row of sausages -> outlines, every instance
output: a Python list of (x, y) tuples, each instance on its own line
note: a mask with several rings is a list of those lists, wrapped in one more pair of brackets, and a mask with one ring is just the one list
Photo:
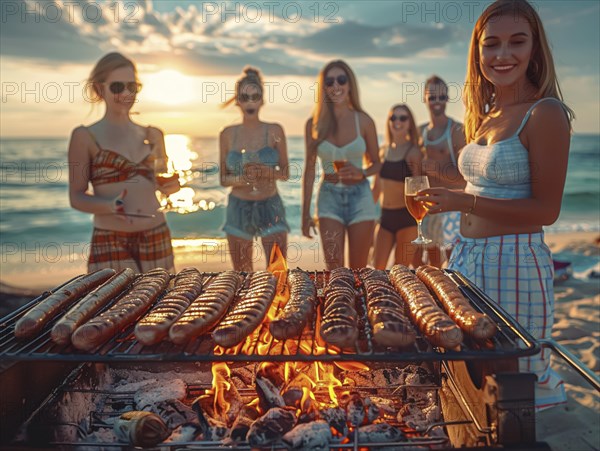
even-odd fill
[[(252, 272), (245, 281), (241, 273), (226, 271), (210, 278), (191, 268), (185, 268), (171, 280), (166, 270), (156, 269), (139, 276), (129, 269), (119, 271), (104, 269), (81, 277), (61, 288), (28, 311), (15, 325), (15, 335), (19, 338), (29, 338), (36, 335), (54, 318), (60, 317), (51, 330), (52, 341), (61, 345), (72, 343), (76, 348), (86, 351), (95, 349), (134, 322), (137, 341), (145, 345), (154, 345), (166, 339), (180, 345), (211, 331), (216, 344), (226, 347), (238, 345), (262, 323), (276, 294), (277, 278), (267, 271)], [(406, 267), (397, 265), (389, 272), (364, 268), (357, 273), (366, 290), (367, 314), (375, 342), (385, 346), (405, 347), (415, 342), (416, 334), (413, 323), (433, 345), (452, 349), (463, 341), (463, 332), (479, 340), (489, 339), (497, 332), (496, 325), (486, 316), (476, 311), (447, 276), (440, 270), (427, 266), (420, 267), (415, 274)], [(330, 272), (324, 294), (319, 333), (326, 342), (340, 348), (354, 347), (358, 336), (359, 323), (356, 303), (358, 294), (354, 272), (347, 268), (339, 268)], [(308, 273), (296, 268), (288, 272), (289, 299), (269, 325), (272, 336), (281, 340), (299, 336), (315, 313), (318, 305), (316, 288)], [(101, 314), (97, 313), (116, 298), (116, 302)], [(431, 293), (435, 294), (441, 305), (433, 298)]]

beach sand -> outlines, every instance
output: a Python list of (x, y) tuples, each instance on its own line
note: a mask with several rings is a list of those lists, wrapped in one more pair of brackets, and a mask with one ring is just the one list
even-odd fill
[[(600, 450), (600, 395), (574, 371), (555, 356), (553, 366), (563, 378), (569, 398), (567, 405), (553, 408), (538, 414), (537, 434), (539, 440), (549, 443), (553, 450)], [(571, 278), (555, 284), (556, 318), (553, 337), (556, 341), (565, 346), (595, 372), (600, 374), (600, 278)], [(85, 259), (81, 258), (62, 262), (40, 264), (33, 273), (31, 266), (2, 271), (0, 287), (0, 317), (47, 289), (51, 289), (77, 275), (85, 272)], [(206, 272), (218, 272), (232, 268), (224, 240), (195, 240), (192, 246), (175, 241), (176, 265), (177, 270), (190, 266)], [(600, 262), (600, 250), (597, 232), (547, 234), (546, 241), (553, 252), (570, 252), (595, 257)], [(319, 270), (325, 268), (318, 241), (295, 237), (288, 249), (288, 267), (300, 267), (307, 270)], [(255, 255), (254, 270), (266, 267), (265, 257), (257, 244)]]

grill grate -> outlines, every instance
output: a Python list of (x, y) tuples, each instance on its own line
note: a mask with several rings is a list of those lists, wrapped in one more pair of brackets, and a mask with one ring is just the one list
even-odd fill
[[(55, 345), (50, 338), (50, 331), (56, 319), (52, 320), (37, 337), (29, 340), (17, 340), (14, 335), (15, 323), (30, 309), (51, 293), (45, 293), (0, 321), (0, 359), (5, 360), (47, 360), (89, 362), (147, 361), (261, 362), (266, 360), (275, 362), (298, 361), (320, 361), (324, 362), (347, 361), (372, 362), (475, 360), (503, 359), (527, 356), (539, 352), (539, 347), (534, 338), (471, 282), (459, 273), (445, 270), (447, 274), (476, 309), (488, 315), (499, 327), (499, 333), (484, 345), (465, 338), (460, 350), (447, 350), (434, 347), (417, 331), (417, 339), (414, 346), (404, 349), (378, 346), (372, 339), (372, 331), (366, 315), (366, 296), (361, 286), (358, 307), (360, 333), (354, 349), (340, 350), (332, 346), (319, 347), (315, 333), (317, 319), (315, 315), (310, 326), (304, 330), (301, 336), (281, 342), (274, 340), (267, 346), (262, 346), (259, 354), (257, 343), (253, 343), (246, 353), (220, 355), (214, 351), (214, 343), (210, 335), (201, 336), (182, 346), (166, 341), (153, 346), (144, 346), (135, 339), (132, 325), (119, 333), (92, 353), (82, 352), (69, 345)], [(329, 273), (319, 271), (310, 273), (316, 285), (320, 304)], [(205, 272), (204, 276), (208, 280), (217, 274)], [(268, 327), (263, 323), (260, 328)], [(110, 307), (115, 299), (106, 308)]]

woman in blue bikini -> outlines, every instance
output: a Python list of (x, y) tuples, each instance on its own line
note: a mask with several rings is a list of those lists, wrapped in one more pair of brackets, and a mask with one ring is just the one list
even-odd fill
[[(467, 183), (463, 192), (434, 187), (420, 193), (420, 199), (435, 204), (429, 209), (430, 214), (451, 211), (462, 211), (461, 237), (451, 256), (449, 268), (460, 271), (498, 303), (536, 338), (550, 337), (554, 320), (553, 265), (551, 254), (544, 241), (543, 226), (553, 224), (559, 216), (569, 153), (572, 112), (562, 101), (553, 61), (542, 23), (536, 11), (525, 0), (513, 1), (501, 0), (490, 5), (478, 20), (472, 35), (468, 61), (465, 102), (466, 107), (465, 126), (467, 143), (458, 157), (458, 166)], [(549, 351), (544, 349), (541, 354), (519, 360), (520, 370), (537, 374), (536, 407), (541, 409), (565, 402), (564, 388), (559, 376), (551, 369)]]
[[(377, 217), (375, 205), (367, 177), (378, 173), (381, 165), (379, 158), (375, 124), (369, 115), (362, 110), (359, 99), (358, 87), (354, 73), (345, 62), (338, 60), (327, 64), (320, 73), (318, 79), (318, 100), (311, 119), (307, 121), (305, 129), (306, 157), (303, 180), (302, 231), (304, 236), (311, 238), (311, 230), (315, 225), (310, 212), (316, 162), (320, 158), (324, 175), (320, 186), (316, 208), (326, 267), (330, 270), (344, 265), (344, 251), (346, 234), (349, 242), (349, 267), (358, 268), (366, 266), (371, 246), (375, 221)], [(367, 161), (367, 166), (363, 168), (363, 160)]]
[(227, 236), (230, 254), (233, 262), (234, 269), (238, 271), (252, 271), (254, 256), (253, 240), (256, 236), (261, 238), (267, 262), (273, 245), (277, 243), (285, 258), (287, 246), (287, 235), (289, 231), (283, 203), (277, 189), (277, 180), (289, 180), (289, 171), (286, 139), (283, 128), (279, 124), (263, 122), (259, 118), (259, 111), (263, 104), (263, 83), (258, 69), (246, 67), (236, 85), (236, 95), (224, 105), (234, 103), (241, 109), (243, 123), (225, 127), (220, 134), (220, 178), (222, 187), (232, 187), (228, 200), (224, 230)]

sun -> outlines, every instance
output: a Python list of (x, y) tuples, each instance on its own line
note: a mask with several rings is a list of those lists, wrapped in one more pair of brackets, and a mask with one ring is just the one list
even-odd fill
[(143, 80), (143, 92), (145, 97), (149, 100), (171, 105), (177, 105), (186, 103), (194, 100), (190, 94), (194, 91), (194, 79), (175, 70), (167, 69), (155, 73), (144, 75)]

